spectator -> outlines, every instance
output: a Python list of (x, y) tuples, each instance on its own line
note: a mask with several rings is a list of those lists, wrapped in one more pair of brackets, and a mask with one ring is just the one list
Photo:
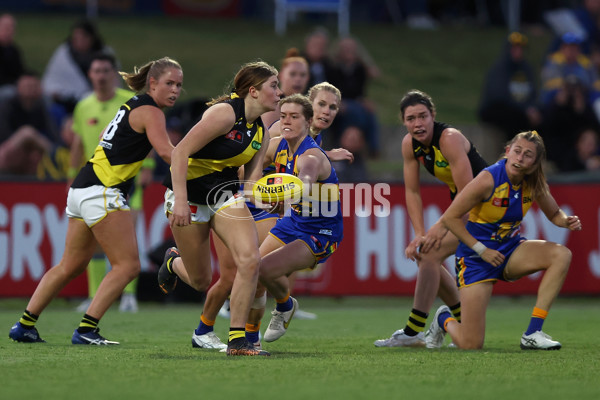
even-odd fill
[(99, 52), (92, 56), (88, 73), (94, 91), (77, 103), (73, 115), (72, 129), (74, 134), (71, 146), (71, 176), (75, 176), (81, 166), (92, 157), (100, 139), (100, 135), (102, 131), (114, 117), (120, 106), (136, 94), (131, 91), (117, 87), (115, 83), (118, 75), (116, 61), (113, 55)]
[(594, 46), (600, 45), (600, 0), (583, 0), (578, 7), (571, 9), (560, 9), (548, 12), (546, 16), (548, 21), (556, 36), (550, 46), (549, 51), (554, 52), (558, 50), (561, 45), (561, 39), (564, 34), (568, 32), (577, 33), (581, 40), (581, 49), (584, 54), (590, 55)]
[(369, 79), (373, 77), (368, 71), (377, 72), (373, 69), (370, 69), (365, 61), (361, 56), (359, 45), (355, 39), (348, 37), (339, 40), (330, 82), (342, 92), (342, 106), (336, 122), (334, 122), (334, 131), (337, 137), (341, 138), (347, 128), (352, 127), (359, 128), (364, 136), (372, 157), (377, 157), (379, 153), (379, 128), (374, 105), (367, 97), (367, 87)]
[[(303, 94), (307, 91), (309, 79), (309, 66), (307, 60), (301, 56), (297, 48), (291, 48), (287, 50), (285, 57), (282, 61), (278, 76), (280, 87), (284, 97), (298, 93)], [(261, 118), (265, 127), (268, 129), (280, 118), (279, 105), (276, 110), (264, 113)]]
[(514, 136), (515, 132), (537, 129), (541, 121), (542, 115), (536, 104), (538, 95), (534, 70), (525, 58), (525, 54), (528, 38), (519, 32), (514, 32), (509, 35), (505, 46), (500, 57), (488, 72), (484, 84), (478, 116), (481, 121), (501, 130), (504, 143)]
[(562, 35), (560, 49), (550, 55), (542, 70), (542, 103), (545, 105), (551, 104), (558, 97), (564, 96), (567, 86), (571, 83), (576, 81), (582, 85), (586, 92), (586, 102), (591, 104), (600, 97), (600, 81), (590, 59), (582, 53), (581, 48), (582, 39), (573, 33), (569, 32)]
[(331, 75), (332, 63), (328, 55), (329, 39), (329, 35), (326, 30), (322, 28), (318, 28), (305, 39), (305, 46), (302, 55), (307, 61), (309, 65), (310, 77), (308, 87), (311, 87), (319, 83), (328, 81)]
[(350, 163), (346, 161), (333, 161), (332, 163), (336, 172), (340, 182), (368, 182), (368, 171), (365, 164), (365, 156), (364, 152), (365, 146), (364, 136), (359, 128), (350, 126), (346, 129), (340, 139), (340, 146), (354, 155), (354, 160)]
[(25, 71), (17, 81), (17, 91), (15, 95), (0, 104), (0, 171), (4, 173), (35, 176), (38, 166), (44, 155), (51, 152), (55, 144), (59, 141), (57, 131), (54, 126), (43, 98), (39, 76), (35, 72)]
[(567, 155), (560, 166), (562, 171), (596, 171), (600, 170), (600, 136), (596, 128), (586, 127), (577, 135), (577, 139), (575, 145)]
[(21, 56), (21, 51), (14, 41), (16, 26), (16, 19), (10, 14), (2, 14), (0, 17), (0, 101), (13, 96), (16, 92), (16, 83), (19, 77), (24, 71), (24, 63)]
[(105, 46), (94, 24), (87, 20), (81, 20), (72, 26), (70, 34), (66, 41), (58, 46), (47, 65), (42, 81), (44, 94), (52, 100), (52, 111), (58, 127), (60, 126), (65, 117), (71, 114), (77, 102), (93, 90), (87, 75), (91, 62), (93, 54), (99, 51), (114, 53), (110, 48)]
[(594, 112), (593, 102), (598, 99), (600, 83), (589, 59), (581, 53), (579, 46), (581, 41), (578, 37), (570, 33), (565, 33), (562, 38), (562, 43), (559, 51), (551, 55), (542, 71), (543, 87), (542, 97), (543, 105), (543, 124), (540, 132), (544, 139), (547, 149), (548, 159), (560, 167), (562, 160), (565, 156), (565, 149), (572, 149), (575, 145), (575, 138), (572, 132), (577, 132), (587, 126), (598, 126), (597, 116)]

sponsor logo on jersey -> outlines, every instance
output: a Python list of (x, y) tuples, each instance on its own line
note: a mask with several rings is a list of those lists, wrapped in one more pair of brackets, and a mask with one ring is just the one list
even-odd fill
[(232, 140), (236, 142), (241, 143), (243, 142), (243, 137), (242, 133), (236, 130), (232, 130), (226, 135), (225, 136), (226, 139)]
[(509, 199), (507, 198), (493, 198), (492, 203), (493, 206), (498, 207), (509, 207)]

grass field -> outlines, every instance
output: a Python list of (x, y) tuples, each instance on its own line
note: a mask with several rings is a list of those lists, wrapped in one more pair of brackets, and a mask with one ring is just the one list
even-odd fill
[[(404, 324), (411, 302), (406, 298), (299, 298), (302, 308), (319, 314), (316, 321), (294, 320), (284, 338), (264, 346), (273, 354), (270, 358), (229, 358), (218, 352), (191, 348), (191, 334), (198, 322), (200, 305), (143, 303), (138, 314), (122, 314), (112, 308), (101, 322), (102, 333), (110, 339), (121, 341), (121, 346), (102, 348), (70, 345), (70, 337), (81, 316), (72, 310), (77, 304), (58, 299), (47, 309), (37, 325), (47, 344), (19, 344), (6, 338), (10, 327), (18, 318), (26, 304), (24, 299), (0, 300), (0, 377), (0, 399), (12, 399), (30, 397), (42, 399), (219, 399), (244, 397), (265, 399), (393, 399), (410, 398), (433, 399), (584, 399), (597, 400), (600, 396), (600, 347), (597, 340), (600, 323), (598, 298), (559, 298), (555, 304), (543, 329), (563, 344), (561, 351), (539, 352), (519, 350), (519, 338), (527, 325), (534, 298), (494, 298), (488, 312), (486, 344), (483, 351), (463, 351), (447, 348), (436, 350), (373, 347), (373, 340), (389, 335)], [(229, 322), (219, 317), (215, 332), (225, 339)], [(263, 329), (269, 321), (265, 316)]]

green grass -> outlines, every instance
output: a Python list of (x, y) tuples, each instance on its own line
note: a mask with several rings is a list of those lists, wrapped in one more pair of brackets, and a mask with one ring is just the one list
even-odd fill
[[(319, 315), (316, 321), (294, 320), (286, 336), (264, 347), (273, 354), (270, 358), (229, 358), (219, 352), (193, 349), (190, 342), (192, 332), (198, 321), (201, 305), (143, 303), (138, 314), (121, 314), (112, 308), (101, 323), (102, 331), (108, 338), (121, 341), (121, 346), (104, 348), (70, 345), (70, 337), (81, 316), (72, 310), (76, 304), (58, 300), (51, 304), (37, 324), (46, 344), (23, 344), (11, 342), (6, 336), (11, 325), (17, 320), (27, 300), (0, 300), (0, 325), (4, 330), (0, 345), (1, 398), (21, 398), (25, 395), (46, 399), (106, 399), (131, 398), (164, 399), (196, 398), (219, 399), (247, 396), (265, 399), (395, 399), (399, 398), (524, 399), (597, 399), (600, 392), (598, 380), (600, 353), (596, 335), (600, 327), (599, 298), (561, 298), (557, 300), (544, 327), (546, 331), (562, 342), (563, 350), (548, 352), (520, 351), (518, 341), (528, 322), (534, 298), (494, 298), (488, 311), (486, 345), (482, 351), (375, 348), (372, 342), (403, 326), (412, 301), (406, 298), (300, 298), (301, 307)], [(226, 337), (228, 321), (218, 318), (216, 332), (222, 338)], [(265, 316), (263, 329), (269, 321)]]
[[(390, 126), (397, 125), (398, 103), (403, 93), (412, 88), (418, 88), (431, 94), (437, 106), (439, 119), (457, 124), (476, 123), (476, 110), (485, 73), (495, 60), (503, 46), (507, 31), (502, 28), (482, 28), (472, 24), (443, 27), (435, 31), (413, 30), (389, 24), (370, 25), (354, 22), (351, 29), (353, 35), (364, 44), (381, 70), (383, 76), (371, 82), (369, 94), (376, 104), (379, 117), (383, 125)], [(182, 99), (198, 96), (214, 97), (221, 94), (241, 64), (259, 58), (278, 67), (288, 47), (303, 47), (304, 36), (316, 27), (308, 23), (299, 22), (291, 25), (286, 37), (275, 36), (272, 21), (254, 20), (226, 20), (185, 18), (101, 16), (98, 21), (100, 31), (106, 43), (115, 49), (124, 69), (128, 70), (149, 60), (168, 55), (180, 61), (184, 69), (184, 84), (187, 94)], [(66, 37), (77, 16), (57, 14), (43, 15), (17, 13), (18, 21), (17, 41), (22, 48), (28, 65), (42, 72), (53, 51)], [(549, 33), (538, 33), (530, 37), (530, 61), (539, 67), (551, 37)], [(335, 32), (335, 25), (326, 25), (331, 32)]]

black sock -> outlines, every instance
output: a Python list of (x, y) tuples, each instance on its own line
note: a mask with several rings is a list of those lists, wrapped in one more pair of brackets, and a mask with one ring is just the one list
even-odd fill
[(85, 333), (90, 332), (94, 330), (98, 327), (99, 320), (87, 314), (86, 313), (83, 317), (77, 330), (80, 333)]
[(244, 327), (238, 328), (230, 327), (229, 331), (229, 335), (228, 342), (230, 343), (239, 339), (245, 340), (245, 329)]
[(449, 307), (455, 319), (459, 322), (461, 322), (461, 304), (460, 302), (455, 305), (450, 307)]
[(31, 329), (34, 328), (35, 324), (40, 316), (38, 316), (32, 313), (27, 310), (25, 310), (22, 316), (19, 321), (22, 326), (27, 329)]
[(428, 316), (428, 314), (413, 308), (411, 311), (407, 324), (404, 329), (404, 333), (408, 336), (414, 336), (423, 331), (425, 327)]

